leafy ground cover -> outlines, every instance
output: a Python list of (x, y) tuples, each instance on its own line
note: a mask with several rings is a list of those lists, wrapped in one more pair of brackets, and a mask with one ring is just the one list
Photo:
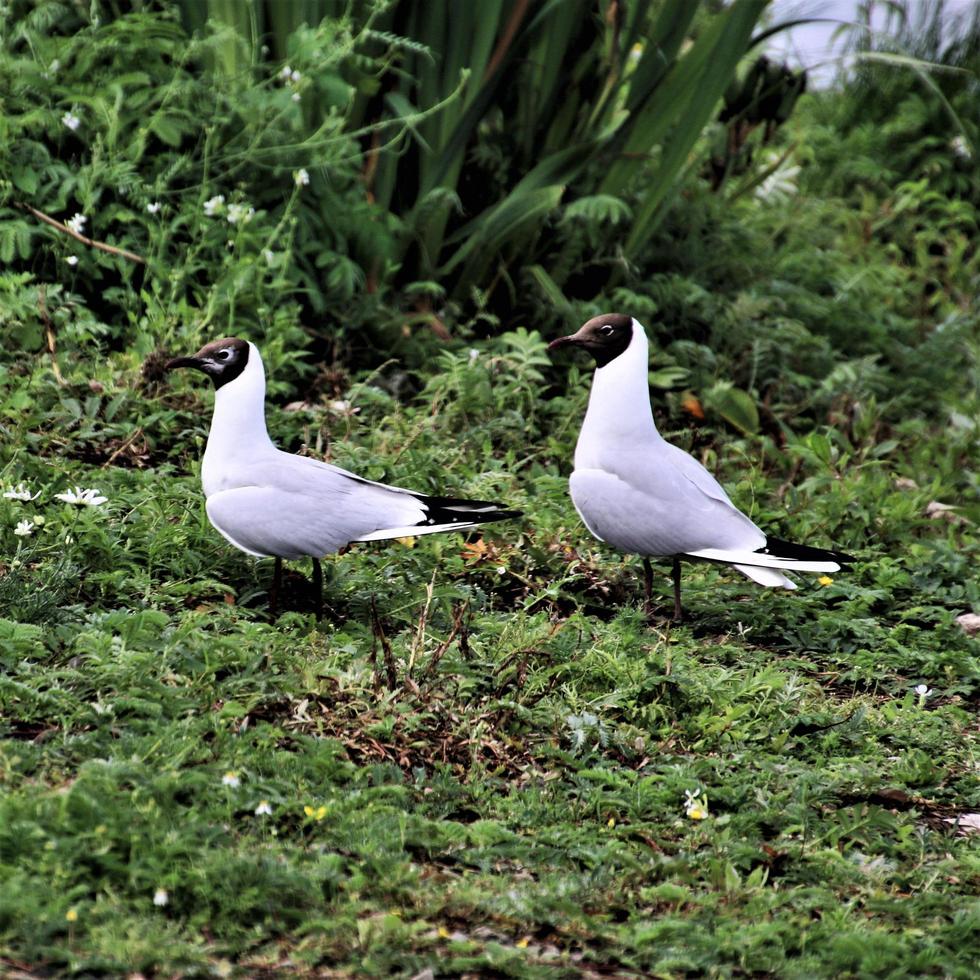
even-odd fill
[[(784, 139), (790, 173), (758, 160), (726, 196), (693, 169), (642, 264), (593, 298), (559, 262), (514, 274), (538, 298), (512, 323), (474, 299), (444, 312), (452, 339), (414, 332), (406, 296), (372, 292), (341, 227), (322, 265), (334, 278), (318, 285), (316, 242), (324, 213), (359, 206), (353, 139), (335, 134), (330, 165), (303, 182), (300, 156), (270, 169), (266, 150), (294, 130), (292, 81), (276, 73), (246, 104), (192, 66), (206, 39), (187, 48), (175, 20), (144, 19), (139, 58), (110, 18), (86, 49), (73, 39), (8, 41), (3, 64), (38, 156), (3, 191), (0, 395), (0, 972), (12, 976), (531, 976), (973, 977), (980, 930), (980, 863), (970, 822), (980, 810), (977, 645), (957, 618), (979, 611), (977, 473), (976, 189), (942, 103), (896, 83), (893, 129), (855, 126), (853, 108), (875, 79), (804, 100)], [(637, 562), (605, 551), (578, 523), (565, 484), (590, 378), (584, 364), (549, 361), (545, 338), (609, 306), (636, 312), (656, 343), (651, 379), (661, 429), (717, 472), (740, 506), (779, 536), (841, 547), (860, 556), (853, 571), (777, 594), (705, 564), (685, 567), (685, 624), (648, 623), (641, 610)], [(360, 546), (329, 561), (327, 621), (315, 624), (306, 567), (291, 567), (283, 616), (270, 623), (264, 602), (272, 565), (234, 552), (207, 524), (198, 477), (211, 393), (160, 371), (161, 357), (236, 330), (262, 341), (271, 374), (269, 425), (279, 444), (400, 485), (508, 501), (527, 517), (480, 532)], [(32, 222), (20, 206), (33, 178), (44, 208), (83, 209), (98, 240), (144, 251), (145, 271)], [(152, 77), (149, 109), (76, 88), (89, 69), (125, 75), (136, 65)], [(576, 249), (617, 231), (581, 210), (566, 221)], [(161, 123), (190, 128), (191, 110), (215, 113), (208, 136), (191, 149)], [(366, 310), (379, 311), (389, 346), (374, 349), (355, 334)], [(12, 72), (79, 44), (52, 79)], [(164, 128), (137, 154), (140, 112)], [(211, 172), (211, 154), (242, 165), (224, 184)], [(974, 138), (976, 105), (960, 93), (960, 121)], [(114, 132), (132, 155), (124, 167), (105, 140)], [(98, 118), (120, 125), (90, 140)]]

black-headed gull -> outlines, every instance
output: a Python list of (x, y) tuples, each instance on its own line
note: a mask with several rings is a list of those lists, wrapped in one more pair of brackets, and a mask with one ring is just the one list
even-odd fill
[(236, 337), (209, 342), (193, 356), (172, 358), (166, 365), (167, 370), (188, 366), (204, 372), (215, 387), (214, 409), (201, 469), (208, 520), (232, 545), (253, 556), (276, 558), (272, 598), (273, 611), (279, 593), (282, 559), (312, 558), (318, 619), (322, 612), (322, 574), (319, 558), (353, 543), (463, 529), (521, 515), (494, 502), (434, 496), (367, 480), (336, 466), (279, 450), (268, 436), (265, 419), (265, 372), (257, 346)]
[(784, 571), (830, 573), (855, 559), (839, 552), (794, 544), (767, 535), (735, 507), (717, 480), (692, 456), (663, 439), (654, 424), (648, 385), (648, 342), (643, 326), (627, 314), (605, 314), (591, 318), (576, 333), (552, 341), (549, 350), (573, 345), (587, 350), (597, 362), (588, 407), (575, 451), (574, 468), (569, 480), (570, 496), (587, 529), (597, 538), (618, 550), (643, 556), (648, 609), (653, 576), (649, 557), (673, 558), (674, 617), (680, 619), (680, 558), (695, 558), (728, 564), (755, 582), (768, 587), (797, 588)]

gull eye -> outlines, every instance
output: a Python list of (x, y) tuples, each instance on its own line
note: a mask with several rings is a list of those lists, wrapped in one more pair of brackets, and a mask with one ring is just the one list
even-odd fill
[(614, 332), (614, 327), (609, 324), (603, 324), (599, 329), (599, 333), (604, 336), (607, 337), (611, 336)]
[(227, 361), (231, 358), (231, 353), (230, 349), (222, 349), (215, 354), (216, 360), (221, 361)]

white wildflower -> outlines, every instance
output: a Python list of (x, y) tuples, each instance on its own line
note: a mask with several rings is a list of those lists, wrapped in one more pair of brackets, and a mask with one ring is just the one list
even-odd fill
[(473, 365), (480, 356), (480, 351), (475, 348), (470, 348), (468, 351), (468, 364)]
[(243, 204), (233, 203), (228, 206), (226, 218), (229, 223), (234, 224), (240, 223), (244, 224), (249, 222), (254, 216), (255, 212), (255, 208)]
[(306, 186), (310, 184), (310, 176), (308, 172), (305, 168), (294, 171), (293, 176), (294, 182), (297, 187)]
[(292, 71), (291, 67), (287, 64), (280, 70), (279, 74), (279, 78), (284, 80), (288, 80), (292, 75)]
[(66, 111), (61, 118), (61, 122), (70, 130), (74, 132), (79, 128), (81, 122), (79, 118), (69, 111)]
[(151, 214), (156, 214), (160, 211), (162, 206), (160, 202), (156, 201), (147, 204), (146, 207), (147, 212)]
[(273, 266), (276, 261), (276, 253), (272, 250), (267, 248), (262, 251), (262, 255), (266, 262), (269, 266)]
[(77, 265), (79, 261), (78, 257), (74, 255), (70, 255), (65, 258), (65, 260), (68, 265), (73, 267)]
[(261, 800), (254, 810), (254, 814), (257, 816), (266, 816), (271, 815), (272, 811), (270, 803), (266, 800)]
[(290, 72), (289, 77), (292, 83), (296, 84), (299, 83), (302, 77), (301, 73), (297, 69)]
[(301, 96), (299, 92), (293, 92), (290, 99), (294, 102), (301, 102)]
[(169, 895), (167, 890), (163, 888), (157, 888), (154, 893), (153, 898), (153, 904), (158, 907), (166, 907), (169, 903)]
[(56, 494), (54, 498), (69, 504), (87, 507), (97, 507), (107, 502), (108, 498), (102, 495), (98, 489), (83, 489), (76, 487), (60, 494)]
[(920, 698), (926, 698), (933, 694), (933, 690), (923, 683), (915, 686), (914, 691)]
[(80, 213), (76, 213), (72, 218), (65, 222), (66, 227), (73, 232), (77, 234), (82, 234), (84, 227), (87, 222), (87, 217)]
[(972, 155), (971, 148), (965, 137), (961, 134), (953, 138), (949, 145), (954, 155), (962, 159), (967, 160), (971, 159)]
[(237, 772), (233, 771), (227, 771), (222, 778), (222, 785), (233, 788), (237, 788), (240, 784), (240, 778)]
[(224, 195), (219, 194), (214, 196), (204, 203), (203, 208), (205, 215), (210, 217), (222, 212), (225, 200)]
[(34, 500), (39, 496), (41, 491), (38, 491), (32, 495), (27, 487), (21, 482), (11, 489), (6, 491), (2, 494), (3, 498), (8, 499), (29, 502)]
[(35, 527), (34, 522), (29, 520), (20, 520), (17, 524), (14, 530), (14, 535), (21, 537), (26, 537), (31, 535)]
[(51, 75), (55, 75), (60, 70), (61, 66), (60, 60), (54, 59), (50, 64), (48, 70)]
[(703, 797), (703, 793), (699, 787), (694, 790), (685, 790), (684, 808), (685, 816), (692, 820), (698, 821), (708, 818), (708, 811), (707, 802)]

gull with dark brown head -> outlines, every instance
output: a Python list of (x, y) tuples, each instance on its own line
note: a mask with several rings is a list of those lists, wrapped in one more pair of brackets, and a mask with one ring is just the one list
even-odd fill
[(265, 418), (265, 375), (261, 357), (255, 344), (238, 338), (225, 338), (208, 343), (192, 356), (175, 358), (166, 363), (167, 370), (189, 366), (209, 376), (215, 389), (214, 409), (201, 469), (208, 519), (232, 545), (253, 556), (276, 558), (272, 597), (273, 612), (279, 591), (283, 559), (312, 558), (318, 619), (322, 614), (322, 572), (319, 559), (354, 543), (472, 528), (481, 524), (521, 515), (494, 502), (438, 496), (369, 481), (339, 467), (279, 450), (268, 436)]
[(674, 618), (681, 618), (680, 559), (696, 558), (730, 565), (755, 582), (768, 587), (797, 588), (786, 572), (830, 573), (855, 559), (836, 551), (790, 543), (766, 534), (735, 506), (712, 474), (688, 453), (662, 439), (654, 423), (648, 385), (648, 342), (643, 325), (627, 314), (605, 314), (591, 318), (576, 333), (552, 341), (549, 351), (569, 346), (585, 349), (597, 363), (587, 410), (576, 448), (569, 488), (572, 501), (584, 524), (595, 537), (621, 551), (643, 556), (647, 609), (652, 586), (651, 557), (671, 558), (674, 589)]

